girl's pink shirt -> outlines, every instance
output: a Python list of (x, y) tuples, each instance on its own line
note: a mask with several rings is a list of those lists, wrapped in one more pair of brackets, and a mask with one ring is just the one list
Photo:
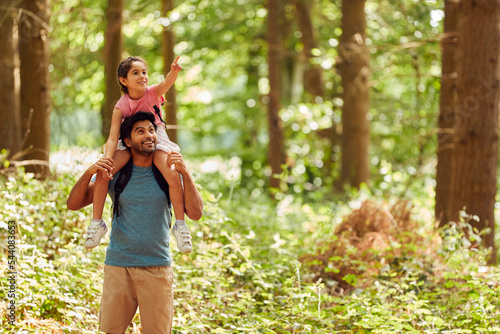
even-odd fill
[(119, 108), (122, 113), (122, 121), (127, 117), (131, 116), (139, 111), (152, 112), (155, 116), (155, 123), (158, 125), (163, 125), (160, 119), (154, 110), (154, 106), (157, 105), (160, 109), (161, 104), (164, 100), (163, 96), (158, 97), (155, 90), (156, 84), (148, 87), (146, 89), (145, 95), (141, 98), (137, 100), (132, 100), (128, 94), (124, 94), (118, 101), (115, 106), (115, 108)]

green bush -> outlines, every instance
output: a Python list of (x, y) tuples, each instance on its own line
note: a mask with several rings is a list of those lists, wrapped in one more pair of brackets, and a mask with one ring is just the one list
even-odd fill
[[(430, 237), (420, 239), (418, 246), (436, 249), (432, 256), (413, 256), (416, 245), (411, 242), (391, 246), (405, 256), (391, 257), (389, 252), (374, 252), (376, 262), (363, 260), (353, 263), (360, 269), (383, 263), (394, 263), (373, 276), (362, 270), (344, 276), (342, 281), (351, 284), (352, 290), (331, 289), (333, 282), (326, 280), (314, 280), (312, 271), (297, 260), (306, 254), (314, 253), (323, 242), (334, 240), (333, 230), (364, 200), (372, 198), (366, 193), (354, 194), (355, 200), (335, 203), (309, 203), (296, 196), (276, 194), (276, 201), (264, 195), (246, 198), (235, 193), (231, 198), (227, 192), (208, 190), (202, 178), (201, 190), (205, 203), (204, 217), (199, 222), (189, 222), (194, 242), (193, 254), (183, 254), (172, 249), (175, 272), (175, 333), (485, 333), (497, 333), (500, 320), (500, 272), (498, 268), (485, 266), (485, 250), (470, 249), (471, 242), (481, 237), (474, 231), (463, 233), (469, 218), (438, 231), (441, 243)], [(45, 181), (38, 181), (29, 174), (17, 172), (0, 176), (2, 191), (0, 204), (5, 210), (0, 213), (2, 257), (2, 264), (8, 264), (7, 222), (14, 219), (17, 224), (16, 246), (17, 275), (16, 300), (18, 323), (13, 329), (8, 323), (8, 265), (1, 266), (2, 285), (0, 311), (0, 325), (8, 331), (23, 333), (97, 333), (103, 262), (106, 243), (90, 252), (82, 247), (81, 236), (91, 209), (86, 208), (79, 212), (68, 211), (65, 206), (66, 197), (75, 181), (75, 177), (63, 173)], [(413, 219), (423, 236), (432, 224), (425, 200), (414, 200)], [(140, 322), (137, 316), (129, 331), (140, 334)]]

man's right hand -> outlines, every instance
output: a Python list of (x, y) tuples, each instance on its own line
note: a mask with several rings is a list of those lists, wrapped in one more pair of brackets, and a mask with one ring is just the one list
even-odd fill
[(184, 206), (185, 212), (188, 217), (193, 220), (198, 220), (202, 217), (203, 213), (203, 201), (200, 194), (188, 169), (187, 168), (184, 160), (181, 153), (170, 151), (172, 152), (168, 152), (167, 159), (167, 165), (173, 170), (177, 170), (177, 172), (181, 173), (183, 177), (184, 193)]
[(181, 153), (170, 151), (172, 152), (168, 152), (167, 159), (167, 166), (170, 166), (170, 169), (175, 170), (176, 170), (180, 173), (184, 173), (187, 169)]
[(86, 171), (92, 174), (95, 174), (100, 171), (103, 172), (100, 174), (104, 177), (106, 177), (106, 175), (109, 179), (113, 178), (111, 173), (114, 168), (114, 162), (112, 158), (102, 157), (93, 164)]
[(87, 169), (81, 177), (77, 181), (71, 190), (67, 200), (67, 208), (74, 211), (79, 210), (93, 202), (93, 198), (95, 183), (91, 181), (93, 175), (99, 172), (106, 178), (112, 171), (115, 164), (112, 158), (102, 157), (90, 166)]

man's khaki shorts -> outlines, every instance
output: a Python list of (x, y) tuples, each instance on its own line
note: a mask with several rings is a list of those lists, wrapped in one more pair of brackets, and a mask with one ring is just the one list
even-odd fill
[(103, 290), (100, 311), (100, 330), (107, 333), (119, 334), (125, 333), (139, 307), (142, 330), (143, 334), (171, 333), (172, 329), (173, 309), (173, 271), (171, 267), (119, 267), (104, 265), (104, 277)]

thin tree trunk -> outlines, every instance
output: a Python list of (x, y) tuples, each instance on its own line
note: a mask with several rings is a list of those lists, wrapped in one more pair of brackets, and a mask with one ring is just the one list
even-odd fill
[[(177, 112), (176, 95), (175, 84), (165, 93), (166, 105), (166, 115), (165, 120), (170, 128), (168, 131), (169, 138), (176, 143), (178, 142), (177, 119)], [(162, 36), (162, 42), (164, 65), (164, 74), (167, 75), (175, 58), (174, 52), (175, 38), (172, 22), (168, 26), (164, 26)], [(162, 16), (167, 17), (170, 12), (174, 9), (174, 0), (162, 0)]]
[(35, 173), (37, 177), (44, 178), (48, 176), (50, 172), (48, 163), (50, 150), (50, 100), (49, 77), (49, 42), (48, 38), (50, 13), (48, 0), (24, 0), (21, 5), (23, 12), (19, 24), (19, 46), (21, 87), (20, 85), (21, 101), (20, 105), (21, 111), (21, 120), (26, 131), (23, 148), (27, 153), (21, 158), (32, 161), (25, 166), (27, 171)]
[(479, 230), (489, 227), (490, 233), (483, 238), (485, 246), (492, 248), (491, 263), (495, 261), (494, 229), (495, 225), (494, 215), (495, 197), (497, 189), (498, 138), (499, 112), (498, 114), (500, 76), (499, 69), (500, 37), (499, 2), (495, 0), (473, 1), (461, 1), (461, 17), (459, 29), (459, 58), (457, 88), (458, 93), (455, 128), (455, 175), (450, 206), (453, 218), (458, 219), (458, 212), (465, 207), (467, 213), (478, 216), (480, 221), (471, 223)]
[(280, 180), (276, 175), (281, 174), (282, 170), (281, 166), (284, 161), (283, 136), (282, 122), (279, 113), (281, 106), (281, 77), (280, 73), (282, 52), (282, 47), (280, 35), (280, 27), (279, 22), (282, 17), (282, 8), (280, 0), (268, 0), (268, 58), (269, 83), (270, 87), (268, 109), (269, 148), (268, 157), (272, 172), (270, 184), (272, 188), (278, 188), (280, 184)]
[[(320, 101), (325, 97), (325, 93), (323, 77), (323, 69), (318, 65), (313, 63), (314, 56), (312, 50), (318, 48), (318, 43), (315, 35), (310, 12), (311, 12), (312, 2), (305, 0), (294, 0), (296, 10), (298, 27), (302, 34), (301, 39), (303, 46), (303, 50), (299, 59), (303, 60), (305, 68), (303, 76), (303, 82), (304, 90), (310, 94), (313, 98), (313, 102), (318, 102), (317, 97), (321, 97)], [(335, 128), (337, 127), (333, 126), (327, 129), (323, 129), (317, 132), (320, 137), (329, 139), (331, 149), (339, 143), (340, 137)], [(332, 150), (330, 149), (324, 156), (325, 165), (322, 169), (324, 177), (331, 175), (332, 169)]]
[(366, 18), (364, 8), (366, 0), (342, 0), (342, 35), (339, 51), (342, 61), (340, 65), (341, 69), (342, 82), (344, 91), (343, 96), (342, 122), (343, 126), (342, 141), (342, 161), (341, 180), (342, 184), (348, 183), (352, 186), (358, 187), (369, 179), (369, 122), (367, 118), (370, 104), (369, 99), (369, 85), (368, 81), (370, 72), (369, 63), (369, 53), (365, 41)]
[[(258, 152), (258, 148), (256, 146), (258, 142), (259, 116), (256, 112), (258, 106), (254, 105), (248, 105), (245, 100), (245, 105), (242, 107), (244, 120), (244, 124), (246, 125), (246, 130), (242, 135), (242, 139), (243, 147), (240, 156), (242, 160), (241, 167), (241, 185), (244, 189), (251, 179), (251, 175), (247, 175), (247, 171), (251, 171), (254, 169), (253, 164), (256, 158), (256, 152)], [(258, 65), (249, 60), (246, 64), (247, 81), (246, 86), (250, 96), (258, 96), (259, 94), (258, 90), (259, 72)], [(260, 54), (258, 48), (251, 48), (249, 50), (249, 59), (256, 59)]]
[(105, 35), (105, 45), (103, 50), (105, 66), (105, 102), (101, 110), (102, 124), (102, 135), (106, 140), (109, 134), (111, 123), (111, 118), (114, 107), (121, 95), (121, 93), (116, 74), (118, 66), (122, 59), (122, 16), (124, 5), (124, 0), (108, 0), (108, 6), (106, 14), (107, 24)]
[(441, 43), (442, 47), (442, 72), (441, 85), (440, 108), (438, 123), (438, 147), (437, 154), (438, 160), (436, 174), (436, 193), (435, 216), (441, 226), (444, 225), (450, 221), (450, 214), (449, 201), (452, 191), (451, 187), (452, 183), (454, 145), (453, 141), (454, 131), (455, 109), (457, 105), (457, 68), (458, 64), (457, 59), (458, 46), (457, 42), (459, 9), (458, 0), (445, 0), (444, 36)]
[[(284, 8), (292, 4), (290, 0), (278, 0), (279, 10), (278, 22), (276, 26), (279, 42), (280, 40), (279, 53), (281, 67), (279, 71), (280, 75), (280, 89), (281, 87), (280, 100), (281, 104), (287, 104), (285, 105), (299, 103), (293, 99), (297, 97), (295, 94), (299, 87), (295, 86), (297, 77), (303, 78), (303, 68), (297, 67), (296, 65), (299, 61), (295, 52), (286, 48), (285, 42), (294, 30), (294, 23), (291, 18), (284, 14)], [(299, 83), (301, 86), (303, 80), (301, 79)]]
[[(0, 79), (0, 104), (2, 107), (0, 109), (0, 149), (7, 149), (10, 157), (21, 149), (21, 123), (20, 119), (19, 66), (18, 41), (18, 32), (17, 11), (11, 10), (5, 11), (0, 11), (0, 50), (4, 50), (0, 54)], [(7, 3), (8, 6), (12, 1), (9, 0)]]
[(303, 49), (303, 53), (307, 61), (306, 65), (307, 67), (304, 76), (304, 89), (313, 96), (324, 97), (324, 86), (322, 76), (322, 68), (319, 66), (312, 63), (314, 56), (312, 52), (313, 49), (318, 48), (318, 44), (315, 36), (310, 13), (310, 2), (303, 0), (295, 0), (294, 3), (295, 3), (297, 18), (299, 29), (302, 34), (301, 40), (304, 47)]
[[(285, 52), (280, 55), (280, 67), (281, 65), (280, 74), (280, 80), (281, 92), (280, 97), (281, 103), (285, 103), (285, 105), (293, 104), (298, 102), (293, 101), (294, 89), (294, 76), (297, 74), (293, 71), (296, 71), (295, 64), (297, 61), (292, 53)], [(280, 36), (280, 40), (285, 40), (284, 36)]]

